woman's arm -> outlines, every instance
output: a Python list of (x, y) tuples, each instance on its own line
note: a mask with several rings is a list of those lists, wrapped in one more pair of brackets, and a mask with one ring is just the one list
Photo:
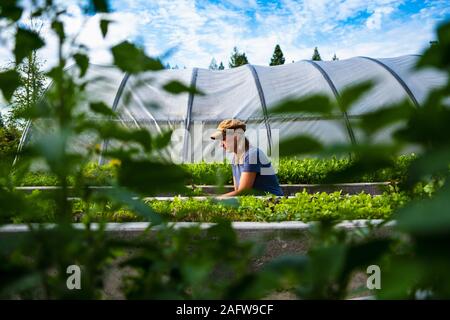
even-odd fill
[(227, 193), (221, 196), (222, 197), (229, 197), (236, 196), (243, 192), (244, 190), (248, 190), (253, 188), (253, 186), (256, 176), (256, 172), (244, 172), (241, 174), (239, 186), (236, 191), (236, 185), (234, 191)]
[(238, 186), (237, 186), (235, 177), (233, 175), (233, 179), (234, 191), (238, 190)]

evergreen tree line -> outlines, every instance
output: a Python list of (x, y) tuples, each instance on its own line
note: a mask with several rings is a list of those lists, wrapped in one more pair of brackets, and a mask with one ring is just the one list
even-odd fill
[[(229, 64), (228, 63), (229, 68), (233, 68), (241, 66), (250, 63), (245, 52), (240, 52), (237, 47), (234, 47), (230, 57)], [(274, 51), (269, 63), (270, 66), (282, 65), (285, 64), (285, 58), (282, 50), (279, 44), (277, 44), (274, 49)], [(224, 68), (223, 61), (218, 65), (216, 60), (214, 57), (209, 65), (209, 69), (214, 70), (223, 70)], [(322, 61), (322, 59), (317, 46), (315, 47), (311, 60), (316, 61)], [(332, 58), (333, 61), (339, 60), (335, 53)]]
[[(245, 52), (240, 52), (237, 47), (234, 47), (229, 59), (228, 67), (233, 68), (241, 66), (249, 63), (248, 57)], [(285, 58), (282, 50), (279, 44), (277, 44), (274, 49), (274, 51), (269, 63), (270, 66), (282, 65), (285, 64)], [(222, 61), (219, 64), (216, 59), (212, 58), (208, 68), (211, 70), (224, 70), (225, 66)], [(322, 59), (317, 46), (315, 47), (312, 55), (310, 60), (317, 61), (322, 61)], [(179, 65), (171, 66), (168, 62), (165, 67), (168, 69), (180, 69)], [(332, 58), (332, 62), (333, 61), (339, 60), (335, 53)], [(187, 67), (182, 67), (185, 69)]]

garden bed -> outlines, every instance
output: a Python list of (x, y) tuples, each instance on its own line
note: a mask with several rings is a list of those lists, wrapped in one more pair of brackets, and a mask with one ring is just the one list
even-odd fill
[[(286, 196), (291, 196), (304, 190), (311, 194), (319, 192), (325, 192), (330, 193), (338, 191), (342, 191), (343, 194), (348, 194), (352, 195), (361, 193), (362, 192), (373, 195), (380, 195), (394, 184), (390, 182), (372, 182), (370, 183), (351, 183), (329, 184), (281, 184), (280, 186)], [(233, 191), (234, 187), (231, 185), (227, 185), (220, 187), (213, 185), (197, 185), (195, 186), (186, 186), (187, 191), (187, 195), (213, 195)], [(45, 192), (59, 190), (60, 186), (23, 186), (15, 188), (17, 190), (30, 193), (36, 190)], [(84, 189), (95, 191), (102, 191), (113, 188), (112, 186), (89, 186)], [(69, 196), (78, 196), (73, 190), (73, 187), (69, 187)], [(178, 193), (162, 193), (157, 196), (174, 196)]]
[[(404, 193), (397, 193), (393, 192), (375, 196), (364, 193), (353, 195), (344, 194), (340, 192), (310, 194), (304, 191), (293, 196), (287, 197), (271, 197), (243, 196), (220, 201), (212, 197), (148, 197), (143, 199), (152, 211), (167, 221), (208, 222), (214, 222), (218, 220), (262, 222), (281, 221), (302, 221), (370, 219), (389, 219), (395, 210), (410, 201), (409, 196)], [(107, 201), (95, 204), (89, 204), (78, 198), (72, 198), (72, 205), (73, 222), (91, 221), (124, 222), (145, 221), (144, 217), (137, 214), (127, 207)], [(29, 217), (17, 215), (4, 223), (45, 222), (55, 222), (57, 214), (57, 209), (52, 198), (43, 196), (38, 190), (26, 196), (34, 206), (33, 210), (38, 214), (34, 215), (31, 221)]]
[[(347, 168), (352, 164), (351, 160), (345, 158), (341, 159), (333, 158), (325, 159), (307, 158), (303, 159), (281, 158), (276, 166), (279, 183), (284, 185), (305, 184), (309, 185), (324, 184), (328, 183), (327, 177), (331, 174), (339, 172)], [(232, 172), (229, 164), (225, 163), (199, 163), (195, 164), (181, 164), (187, 175), (186, 184), (195, 186), (208, 185), (232, 185)], [(393, 181), (402, 182), (407, 176), (407, 168), (415, 157), (413, 154), (398, 157), (394, 161), (392, 167), (383, 169), (377, 170), (369, 174), (356, 174), (340, 182), (351, 183), (369, 183), (383, 181)], [(95, 163), (90, 163), (83, 168), (83, 176), (85, 184), (96, 186), (113, 185), (117, 173), (117, 169), (121, 164), (117, 161), (111, 161), (111, 163), (101, 166)], [(55, 176), (43, 171), (37, 171), (28, 173), (17, 181), (16, 185), (21, 186), (53, 186), (58, 185), (58, 180)], [(74, 177), (69, 177), (68, 183), (72, 185), (76, 183)]]

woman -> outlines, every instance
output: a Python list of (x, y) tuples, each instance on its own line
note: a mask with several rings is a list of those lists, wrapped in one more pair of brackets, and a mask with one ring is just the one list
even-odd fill
[(228, 152), (233, 154), (232, 167), (234, 187), (234, 191), (222, 195), (222, 197), (229, 197), (238, 195), (252, 190), (264, 193), (271, 193), (281, 197), (283, 193), (279, 185), (278, 179), (272, 166), (269, 160), (263, 151), (250, 145), (248, 140), (245, 136), (246, 124), (238, 119), (227, 119), (220, 123), (215, 133), (211, 135), (211, 139), (221, 139), (221, 146)]

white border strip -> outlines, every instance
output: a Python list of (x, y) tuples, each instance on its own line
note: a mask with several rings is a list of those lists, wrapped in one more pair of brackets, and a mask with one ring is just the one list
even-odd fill
[[(361, 183), (349, 183), (327, 184), (280, 184), (280, 187), (296, 187), (300, 188), (321, 187), (357, 187), (362, 186), (360, 187), (369, 186), (388, 186), (393, 184), (390, 182), (369, 182), (365, 183), (363, 182)], [(28, 191), (37, 190), (58, 190), (62, 187), (58, 186), (21, 186), (14, 189), (17, 190)], [(103, 185), (105, 186), (87, 186), (88, 189), (112, 189), (115, 187), (111, 186)], [(218, 188), (218, 186), (212, 185), (195, 185), (196, 188)], [(223, 187), (228, 188), (234, 187), (231, 185), (226, 185)], [(73, 189), (73, 187), (69, 185), (68, 190)], [(192, 188), (192, 186), (188, 185), (187, 188)]]
[[(298, 221), (285, 221), (283, 222), (232, 222), (232, 226), (235, 231), (256, 231), (265, 230), (272, 231), (295, 230), (307, 230), (318, 222), (310, 222), (306, 223)], [(106, 228), (104, 229), (108, 232), (142, 232), (148, 229), (151, 223), (146, 222), (130, 222), (128, 223), (106, 223)], [(370, 225), (376, 226), (385, 222), (385, 220), (377, 219), (373, 219), (371, 220), (353, 220), (343, 221), (337, 224), (335, 228), (351, 229), (355, 229), (367, 227)], [(18, 233), (27, 232), (30, 230), (29, 225), (23, 224), (9, 224), (0, 227), (0, 233)], [(207, 229), (216, 224), (214, 223), (186, 222), (173, 222), (168, 225), (176, 229), (198, 226), (202, 229)], [(42, 226), (49, 229), (54, 228), (57, 224), (30, 224), (34, 227)], [(73, 223), (74, 228), (82, 230), (86, 228), (85, 224), (79, 223)], [(384, 224), (384, 227), (390, 227), (395, 226), (395, 221), (389, 221)], [(97, 223), (92, 223), (91, 226), (92, 230), (98, 230), (100, 225)], [(151, 228), (157, 230), (158, 226)]]

